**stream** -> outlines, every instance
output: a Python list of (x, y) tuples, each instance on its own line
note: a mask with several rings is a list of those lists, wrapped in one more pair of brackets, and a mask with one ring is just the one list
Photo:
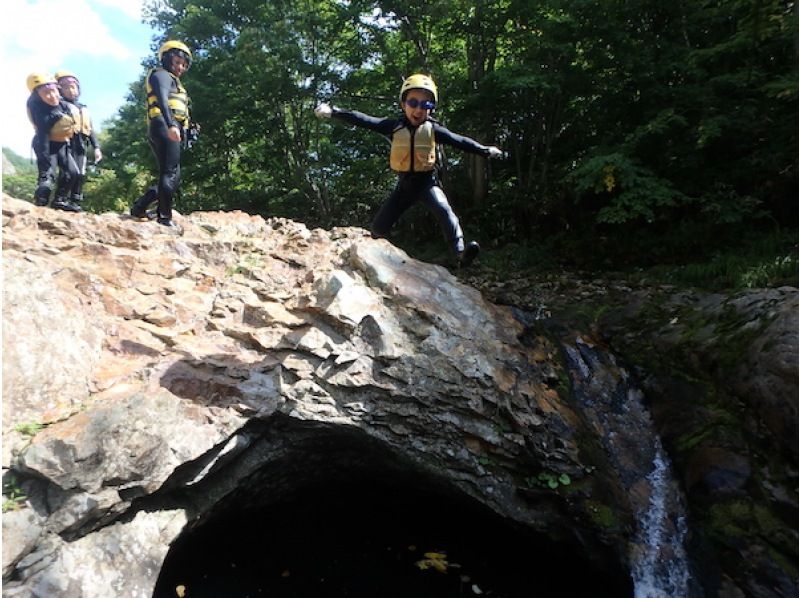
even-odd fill
[(692, 595), (691, 578), (684, 543), (687, 531), (684, 501), (672, 476), (670, 461), (656, 432), (645, 403), (645, 398), (628, 372), (616, 362), (614, 356), (580, 336), (561, 339), (562, 346), (570, 376), (573, 396), (580, 405), (585, 416), (595, 429), (603, 431), (601, 441), (627, 492), (638, 526), (628, 551), (635, 598), (654, 598)]

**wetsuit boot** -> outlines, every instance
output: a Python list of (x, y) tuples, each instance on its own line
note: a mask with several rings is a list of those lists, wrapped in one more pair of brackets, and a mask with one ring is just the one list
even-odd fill
[(68, 200), (64, 197), (58, 197), (54, 199), (52, 204), (52, 208), (59, 210), (67, 211), (72, 212), (83, 212), (82, 208)]
[(475, 241), (471, 241), (466, 246), (463, 252), (459, 256), (459, 267), (464, 268), (469, 267), (480, 252), (480, 245)]
[(147, 208), (157, 200), (157, 193), (152, 187), (136, 200), (130, 210), (131, 217), (139, 218), (152, 218), (148, 213)]
[(157, 222), (161, 231), (179, 235), (179, 236), (183, 234), (183, 228), (172, 220), (168, 218), (157, 217)]

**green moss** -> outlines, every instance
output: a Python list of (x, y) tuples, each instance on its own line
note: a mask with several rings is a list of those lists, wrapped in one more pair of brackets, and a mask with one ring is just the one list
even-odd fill
[(566, 403), (569, 401), (571, 388), (570, 380), (568, 374), (562, 367), (557, 367), (557, 382), (554, 388), (558, 394), (560, 399)]
[(769, 547), (768, 552), (771, 559), (775, 562), (791, 577), (796, 579), (798, 577), (797, 556), (796, 550), (789, 559), (784, 553), (780, 552), (773, 547)]
[(749, 544), (765, 546), (772, 560), (791, 576), (797, 577), (797, 536), (792, 527), (783, 522), (767, 507), (742, 500), (736, 500), (725, 503), (714, 504), (708, 509), (709, 525), (705, 527), (717, 541), (724, 545), (737, 545), (743, 541)]
[(779, 519), (768, 509), (764, 506), (760, 505), (754, 505), (752, 509), (754, 517), (761, 535), (773, 546), (779, 549), (782, 554), (792, 554), (796, 562), (797, 552), (797, 536), (792, 529)]
[(710, 519), (710, 530), (713, 534), (727, 543), (730, 538), (738, 538), (748, 536), (748, 523), (751, 518), (749, 506), (746, 502), (738, 501), (725, 503), (718, 503), (711, 506), (708, 512)]
[(705, 426), (698, 430), (693, 430), (687, 434), (678, 437), (675, 443), (675, 449), (681, 453), (689, 452), (714, 435), (714, 426)]
[(710, 529), (725, 536), (734, 538), (758, 536), (772, 543), (780, 545), (784, 548), (793, 549), (796, 553), (796, 539), (788, 537), (793, 534), (787, 532), (788, 527), (766, 507), (741, 500), (734, 500), (729, 502), (712, 504), (708, 511), (710, 518)]
[(606, 529), (617, 528), (619, 525), (619, 521), (611, 508), (604, 504), (593, 501), (586, 501), (585, 505), (587, 514), (594, 525), (599, 528)]

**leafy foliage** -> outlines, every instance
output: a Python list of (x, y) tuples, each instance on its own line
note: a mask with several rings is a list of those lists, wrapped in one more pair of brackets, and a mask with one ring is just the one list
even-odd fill
[(37, 422), (23, 422), (15, 425), (14, 430), (24, 435), (29, 436), (34, 436), (45, 427), (44, 424)]
[(2, 152), (4, 165), (2, 178), (3, 182), (3, 191), (13, 197), (27, 199), (32, 199), (37, 183), (37, 169), (35, 164), (30, 160), (18, 155), (13, 151), (7, 148), (3, 148)]
[(4, 161), (9, 163), (14, 169), (14, 174), (23, 175), (36, 175), (37, 169), (35, 164), (32, 159), (25, 158), (17, 154), (13, 151), (7, 148), (3, 148), (2, 152)]
[(27, 199), (29, 200), (33, 198), (34, 192), (37, 186), (37, 178), (36, 174), (12, 174), (3, 176), (3, 191), (13, 197)]
[(616, 153), (608, 155), (595, 156), (585, 161), (569, 175), (569, 179), (574, 185), (578, 195), (592, 193), (594, 197), (605, 196), (609, 198), (608, 204), (598, 211), (597, 222), (617, 224), (639, 219), (652, 224), (658, 215), (665, 215), (665, 208), (670, 208), (682, 203), (689, 203), (691, 199), (675, 189), (669, 181), (660, 178), (654, 173), (623, 154)]
[(28, 497), (19, 486), (19, 482), (14, 475), (9, 473), (3, 476), (3, 493), (2, 512), (14, 511), (23, 507)]
[[(744, 231), (797, 227), (797, 4), (777, 1), (725, 0), (715, 3), (663, 3), (650, 1), (591, 3), (580, 0), (548, 0), (535, 4), (513, 0), (355, 0), (339, 3), (310, 0), (272, 2), (167, 0), (149, 5), (148, 19), (168, 37), (184, 38), (195, 51), (195, 61), (185, 80), (193, 101), (193, 116), (202, 126), (201, 141), (183, 156), (183, 190), (177, 209), (240, 209), (264, 215), (288, 216), (315, 225), (366, 225), (394, 183), (387, 166), (387, 145), (376, 135), (314, 118), (313, 108), (320, 100), (377, 115), (396, 114), (399, 82), (413, 71), (431, 72), (441, 88), (436, 117), (452, 130), (507, 149), (509, 160), (493, 162), (448, 150), (444, 186), (466, 229), (495, 246), (568, 236), (575, 251), (606, 254), (612, 260), (622, 251), (606, 239), (618, 239), (627, 254), (648, 262), (664, 258), (704, 259)], [(151, 182), (156, 170), (145, 139), (143, 82), (150, 59), (108, 134), (104, 167), (114, 172), (95, 181), (106, 209), (128, 204)], [(436, 233), (425, 210), (414, 209), (398, 227), (399, 242), (412, 248)], [(667, 250), (688, 237), (695, 240), (679, 251)]]

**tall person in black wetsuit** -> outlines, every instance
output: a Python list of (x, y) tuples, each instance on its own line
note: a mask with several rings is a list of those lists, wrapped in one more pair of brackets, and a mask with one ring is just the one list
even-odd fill
[(135, 202), (130, 212), (133, 217), (146, 218), (148, 206), (157, 200), (157, 222), (163, 226), (178, 228), (172, 220), (173, 197), (180, 187), (180, 170), (181, 142), (190, 124), (189, 115), (189, 97), (180, 80), (181, 76), (189, 69), (192, 57), (188, 47), (183, 42), (171, 40), (164, 43), (159, 50), (161, 67), (151, 70), (146, 79), (148, 131), (148, 140), (159, 166), (159, 177), (157, 185), (153, 186)]
[(26, 82), (30, 94), (26, 105), (29, 118), (35, 130), (32, 146), (37, 159), (38, 175), (37, 187), (34, 193), (34, 203), (38, 206), (47, 206), (50, 202), (50, 195), (55, 185), (55, 195), (51, 207), (65, 211), (80, 212), (81, 208), (68, 200), (67, 196), (78, 170), (70, 150), (70, 141), (76, 131), (76, 124), (69, 107), (60, 96), (55, 78), (44, 73), (36, 72), (28, 76)]
[(77, 77), (70, 71), (63, 70), (54, 73), (63, 99), (68, 105), (76, 122), (76, 132), (70, 141), (71, 152), (78, 171), (72, 183), (69, 201), (79, 206), (83, 199), (83, 186), (86, 177), (87, 163), (87, 150), (89, 143), (94, 149), (94, 163), (97, 164), (102, 158), (102, 152), (93, 127), (91, 117), (87, 106), (78, 101), (80, 94), (80, 83)]
[(436, 172), (436, 142), (450, 145), (465, 151), (488, 157), (500, 157), (504, 152), (495, 146), (485, 146), (468, 137), (456, 134), (429, 118), (438, 100), (437, 86), (428, 75), (416, 74), (405, 79), (400, 90), (400, 106), (404, 114), (399, 118), (378, 118), (355, 111), (348, 111), (323, 103), (316, 107), (315, 114), (319, 117), (334, 117), (347, 123), (379, 132), (391, 139), (390, 167), (400, 175), (397, 186), (380, 208), (372, 223), (372, 234), (377, 237), (385, 237), (403, 213), (417, 201), (421, 201), (434, 214), (447, 241), (457, 256), (459, 265), (468, 266), (481, 250), (475, 240), (465, 245), (463, 233), (459, 221), (437, 181)]

